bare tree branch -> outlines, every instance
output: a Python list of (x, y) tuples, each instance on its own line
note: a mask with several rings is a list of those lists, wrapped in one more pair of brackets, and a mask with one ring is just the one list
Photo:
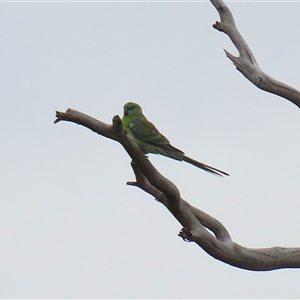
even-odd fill
[(239, 71), (250, 81), (259, 88), (287, 99), (299, 107), (300, 107), (300, 91), (277, 80), (265, 73), (260, 69), (252, 52), (240, 33), (238, 31), (234, 21), (233, 15), (225, 3), (221, 0), (210, 0), (217, 10), (220, 16), (221, 22), (217, 22), (212, 26), (216, 29), (227, 34), (239, 52), (239, 57), (237, 57), (225, 50), (227, 56), (234, 64)]
[(67, 121), (76, 123), (82, 125), (103, 136), (119, 142), (124, 148), (132, 159), (132, 167), (136, 177), (136, 182), (128, 182), (128, 185), (136, 186), (152, 195), (168, 209), (183, 227), (178, 235), (187, 241), (195, 242), (211, 256), (226, 263), (239, 268), (258, 271), (264, 271), (283, 268), (300, 268), (300, 248), (285, 248), (277, 247), (261, 249), (252, 249), (243, 247), (233, 242), (227, 230), (219, 221), (202, 211), (194, 207), (181, 198), (178, 188), (170, 181), (158, 172), (139, 148), (130, 136), (123, 129), (121, 120), (118, 115), (113, 118), (113, 125), (106, 124), (78, 111), (69, 109), (64, 113), (56, 111), (56, 119), (54, 123), (61, 121)]

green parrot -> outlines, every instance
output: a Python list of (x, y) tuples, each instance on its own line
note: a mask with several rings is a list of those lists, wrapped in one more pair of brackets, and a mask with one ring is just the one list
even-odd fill
[(124, 114), (122, 120), (123, 126), (127, 133), (131, 135), (139, 147), (145, 154), (148, 153), (160, 154), (179, 161), (184, 161), (204, 170), (220, 177), (224, 175), (230, 176), (227, 173), (186, 156), (184, 152), (172, 146), (167, 138), (159, 132), (157, 128), (143, 115), (142, 108), (137, 103), (129, 102), (124, 105)]

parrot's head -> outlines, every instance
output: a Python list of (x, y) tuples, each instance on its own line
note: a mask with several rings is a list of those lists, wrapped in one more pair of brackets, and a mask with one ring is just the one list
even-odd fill
[(137, 103), (129, 102), (124, 105), (124, 116), (137, 116), (142, 115), (142, 109)]

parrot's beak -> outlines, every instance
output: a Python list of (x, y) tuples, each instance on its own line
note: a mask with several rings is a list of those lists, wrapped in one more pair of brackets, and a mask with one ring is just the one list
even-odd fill
[(128, 116), (128, 111), (125, 107), (124, 110), (124, 116)]

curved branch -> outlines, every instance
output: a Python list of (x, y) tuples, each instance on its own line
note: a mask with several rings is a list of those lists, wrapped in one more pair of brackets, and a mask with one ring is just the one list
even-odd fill
[(202, 211), (194, 207), (181, 198), (178, 188), (170, 181), (158, 172), (138, 147), (131, 137), (123, 130), (121, 119), (117, 116), (113, 117), (113, 125), (106, 124), (78, 111), (69, 109), (64, 113), (56, 111), (56, 119), (54, 123), (61, 121), (67, 121), (76, 123), (82, 125), (103, 136), (119, 142), (124, 148), (132, 159), (132, 167), (136, 177), (136, 182), (127, 182), (128, 185), (136, 186), (148, 193), (152, 195), (168, 209), (183, 227), (179, 234), (184, 240), (196, 243), (211, 256), (226, 263), (239, 268), (258, 271), (264, 271), (285, 268), (300, 268), (300, 248), (284, 248), (278, 247), (259, 249), (246, 248), (233, 242), (227, 230), (219, 221)]
[(212, 26), (216, 29), (227, 34), (239, 52), (239, 57), (237, 57), (225, 50), (227, 56), (234, 64), (239, 71), (250, 81), (259, 88), (287, 99), (296, 105), (300, 108), (300, 91), (277, 80), (265, 73), (260, 69), (252, 52), (240, 33), (239, 32), (235, 24), (233, 16), (226, 4), (221, 0), (210, 0), (217, 10), (220, 16), (221, 22), (217, 22)]

